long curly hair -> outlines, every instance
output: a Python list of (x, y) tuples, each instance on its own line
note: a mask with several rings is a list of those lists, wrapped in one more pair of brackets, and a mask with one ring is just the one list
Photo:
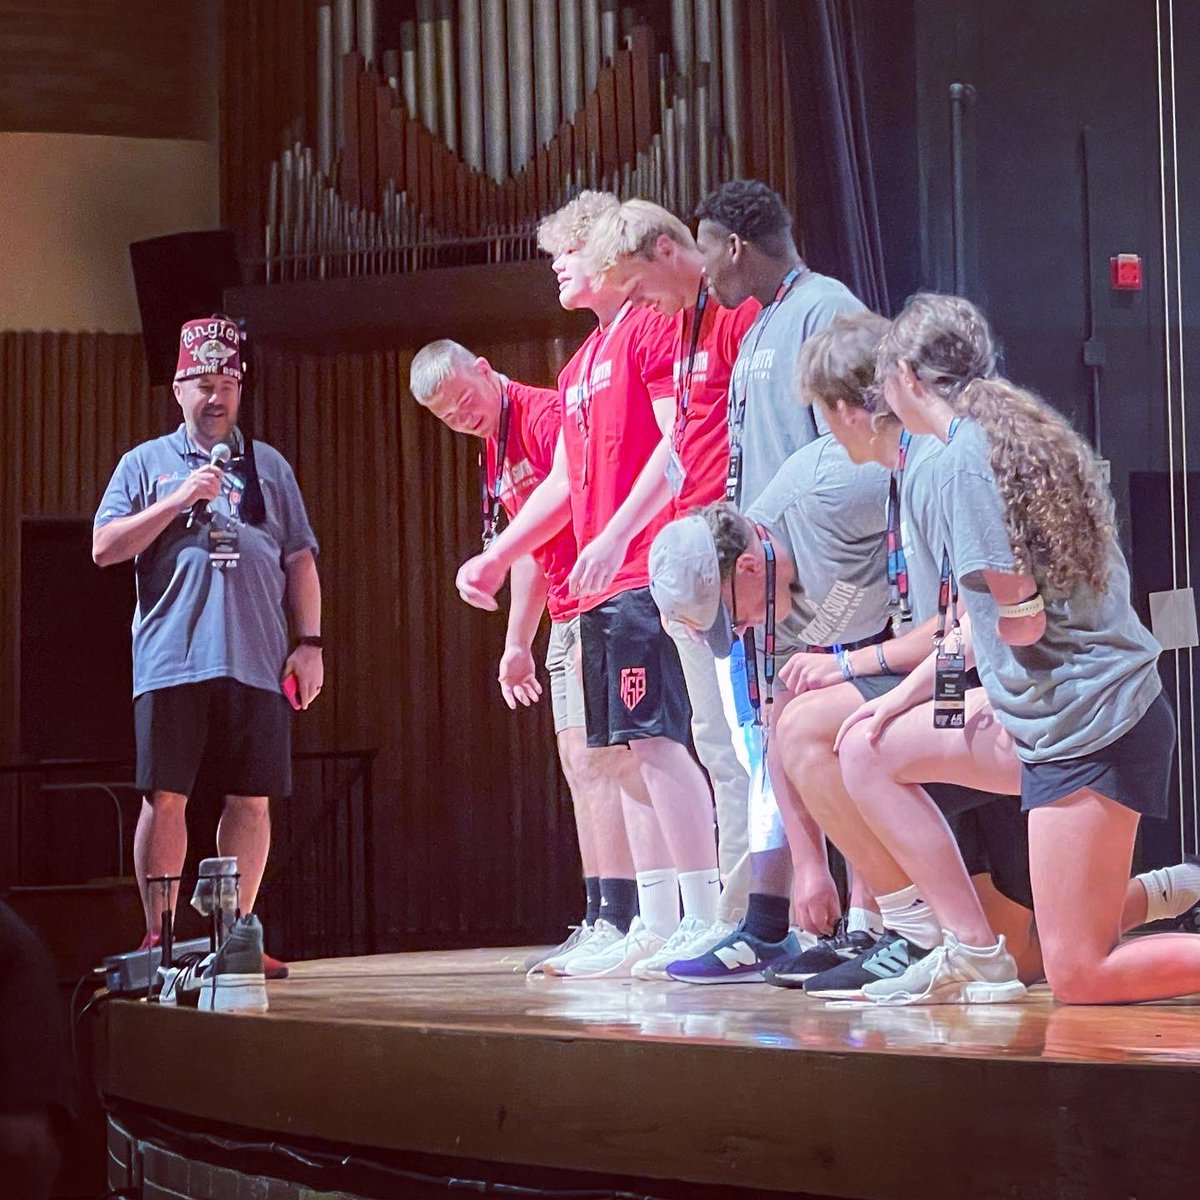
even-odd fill
[(1102, 591), (1108, 580), (1108, 544), (1116, 527), (1113, 500), (1094, 453), (1063, 416), (1030, 391), (995, 376), (995, 346), (986, 320), (975, 306), (961, 297), (925, 293), (914, 296), (896, 320), (880, 347), (876, 371), (881, 381), (906, 361), (920, 380), (942, 395), (956, 412), (979, 423), (990, 445), (989, 461), (1004, 505), (1007, 532), (1016, 561), (1048, 597), (1067, 597), (1081, 586)]

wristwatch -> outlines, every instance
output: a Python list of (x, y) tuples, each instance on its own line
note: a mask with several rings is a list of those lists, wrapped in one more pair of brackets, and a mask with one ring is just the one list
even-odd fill
[(323, 640), (321, 636), (317, 635), (300, 636), (296, 640), (296, 646), (308, 646), (319, 649), (323, 649)]

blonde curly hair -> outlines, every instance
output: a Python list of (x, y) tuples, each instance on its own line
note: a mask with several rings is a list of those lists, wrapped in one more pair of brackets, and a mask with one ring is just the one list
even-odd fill
[(540, 222), (537, 233), (539, 248), (555, 257), (571, 249), (582, 248), (596, 222), (604, 213), (620, 208), (620, 201), (614, 193), (584, 190), (560, 209)]
[(979, 423), (990, 443), (989, 461), (1004, 505), (1006, 526), (1014, 556), (1021, 570), (1033, 576), (1042, 592), (1049, 597), (1067, 597), (1083, 586), (1099, 592), (1108, 582), (1108, 545), (1115, 531), (1114, 503), (1093, 451), (1064, 418), (1035, 394), (996, 376), (994, 342), (986, 319), (973, 304), (961, 297), (922, 293), (911, 299), (880, 344), (876, 374), (881, 382), (908, 362), (917, 378), (942, 395), (956, 412)]

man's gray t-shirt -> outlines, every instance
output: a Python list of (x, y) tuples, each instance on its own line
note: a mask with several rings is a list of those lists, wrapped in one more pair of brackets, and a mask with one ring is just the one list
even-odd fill
[(1114, 535), (1108, 544), (1108, 585), (1101, 593), (1082, 586), (1066, 599), (1045, 600), (1046, 633), (1034, 646), (1009, 646), (999, 637), (997, 607), (980, 572), (1012, 572), (1017, 568), (1005, 524), (1003, 504), (989, 462), (989, 442), (980, 425), (966, 420), (938, 459), (942, 532), (971, 622), (973, 645), (981, 680), (999, 720), (1014, 738), (1019, 758), (1031, 763), (1070, 759), (1092, 754), (1115, 742), (1138, 722), (1162, 689), (1156, 663), (1161, 647), (1137, 617), (1129, 598), (1130, 582), (1126, 562)]
[(807, 270), (778, 304), (767, 304), (744, 335), (731, 375), (729, 406), (732, 439), (741, 445), (742, 458), (738, 507), (744, 513), (755, 502), (791, 454), (829, 430), (817, 410), (802, 403), (796, 389), (796, 363), (802, 345), (806, 339), (828, 326), (838, 315), (865, 311), (865, 307), (839, 280)]
[(781, 660), (809, 646), (825, 647), (862, 640), (878, 633), (887, 622), (886, 512), (890, 473), (878, 464), (855, 466), (839, 443), (827, 433), (792, 455), (745, 516), (762, 525), (787, 545), (796, 565), (796, 583), (790, 612), (777, 616), (777, 653)]
[(909, 598), (914, 624), (919, 624), (936, 615), (944, 547), (941, 530), (940, 476), (937, 463), (946, 446), (931, 434), (911, 438), (900, 488), (900, 530), (909, 582)]
[[(266, 509), (266, 519), (259, 527), (235, 521), (240, 557), (236, 567), (222, 570), (211, 567), (207, 548), (208, 526), (198, 523), (187, 529), (187, 508), (135, 561), (137, 601), (133, 623), (134, 696), (153, 690), (227, 676), (251, 687), (277, 692), (289, 648), (285, 597), (285, 561), (299, 551), (318, 548), (292, 468), (276, 450), (257, 439), (252, 446)], [(210, 460), (181, 427), (174, 433), (142, 444), (123, 455), (100, 503), (94, 523), (97, 529), (113, 520), (140, 512), (175, 490), (192, 471)], [(216, 522), (231, 521), (240, 508), (246, 473), (240, 459), (235, 459), (227, 470), (221, 495), (209, 506)]]

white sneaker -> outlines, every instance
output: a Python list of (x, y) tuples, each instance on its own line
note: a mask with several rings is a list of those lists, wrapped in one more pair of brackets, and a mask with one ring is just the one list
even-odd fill
[(542, 973), (543, 964), (550, 959), (560, 957), (575, 949), (591, 932), (592, 924), (586, 921), (577, 926), (571, 926), (569, 936), (558, 945), (549, 949), (541, 948), (525, 959), (522, 968), (528, 978)]
[(945, 931), (943, 944), (912, 964), (899, 976), (867, 983), (862, 988), (864, 996), (880, 1005), (987, 1003), (1004, 1003), (1022, 1000), (1027, 989), (1018, 978), (1015, 960), (1006, 950), (1003, 935), (999, 938), (996, 946), (985, 950), (963, 946), (952, 932)]
[(709, 922), (695, 916), (685, 916), (678, 927), (655, 954), (635, 964), (632, 969), (633, 977), (645, 980), (669, 980), (666, 969), (672, 962), (693, 958), (705, 954), (732, 932), (733, 926), (721, 920)]
[(601, 951), (623, 940), (624, 936), (618, 928), (601, 917), (571, 946), (559, 953), (543, 960), (537, 967), (537, 972), (549, 976), (563, 976), (567, 974), (566, 968), (576, 955)]
[[(655, 954), (665, 944), (665, 939), (656, 934), (643, 923), (640, 917), (635, 917), (627, 934), (608, 945), (591, 950), (585, 948), (571, 956), (566, 965), (565, 974), (572, 978), (629, 978), (635, 964)], [(597, 921), (598, 925), (607, 922)]]

